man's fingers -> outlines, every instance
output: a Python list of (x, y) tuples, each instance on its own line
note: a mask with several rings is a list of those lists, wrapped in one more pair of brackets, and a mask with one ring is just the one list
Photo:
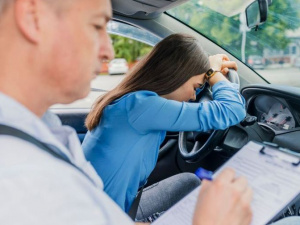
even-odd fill
[(234, 182), (233, 182), (236, 187), (241, 193), (245, 192), (248, 187), (248, 182), (246, 178), (242, 177), (239, 177), (235, 179)]
[(226, 183), (230, 183), (234, 180), (235, 176), (235, 174), (234, 170), (230, 168), (227, 168), (225, 169), (221, 172), (220, 173), (216, 178), (215, 181), (218, 182)]
[(252, 201), (253, 197), (253, 190), (248, 186), (245, 192), (244, 197), (245, 201), (250, 203)]
[(251, 206), (251, 202), (253, 198), (253, 193), (252, 189), (248, 186), (243, 196), (243, 204), (242, 208), (244, 206), (245, 211), (243, 211), (247, 214), (246, 215), (244, 218), (244, 223), (242, 223), (246, 225), (250, 224), (253, 216)]
[(211, 185), (211, 181), (208, 181), (204, 179), (201, 181), (201, 192), (205, 192)]

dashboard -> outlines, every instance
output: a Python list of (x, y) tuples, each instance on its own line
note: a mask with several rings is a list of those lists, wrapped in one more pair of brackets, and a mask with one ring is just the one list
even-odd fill
[[(257, 122), (252, 126), (245, 126), (243, 127), (239, 126), (238, 132), (235, 132), (235, 137), (239, 135), (237, 133), (244, 134), (244, 142), (252, 140), (261, 142), (265, 141), (275, 143), (282, 147), (287, 148), (300, 153), (300, 88), (295, 87), (263, 84), (258, 84), (245, 87), (240, 91), (245, 98), (247, 103), (247, 112), (249, 116), (253, 116), (257, 118)], [(239, 142), (241, 142), (241, 138), (239, 138)]]
[(293, 111), (288, 104), (284, 99), (274, 97), (266, 95), (261, 95), (256, 97), (253, 103), (254, 107), (252, 114), (257, 117), (258, 123), (268, 126), (274, 130), (279, 131), (285, 131), (294, 129), (298, 125), (296, 116), (297, 114), (291, 112)]

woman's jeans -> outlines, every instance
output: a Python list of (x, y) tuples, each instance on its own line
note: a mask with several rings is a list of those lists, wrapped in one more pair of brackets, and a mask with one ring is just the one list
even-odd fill
[(181, 173), (161, 181), (150, 186), (144, 189), (141, 198), (136, 217), (136, 221), (147, 222), (153, 222), (157, 218), (163, 213), (189, 193), (198, 186), (200, 185), (200, 181), (198, 177), (191, 173)]

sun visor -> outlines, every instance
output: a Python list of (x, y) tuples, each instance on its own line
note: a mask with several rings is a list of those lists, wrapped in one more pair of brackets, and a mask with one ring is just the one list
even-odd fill
[(244, 11), (245, 11), (246, 7), (251, 4), (254, 0), (225, 0), (219, 1), (221, 0), (200, 0), (199, 3), (219, 13), (228, 17), (230, 17), (239, 14)]
[(152, 1), (146, 0), (112, 0), (112, 5), (114, 13), (116, 13), (130, 17), (143, 19), (152, 18), (158, 17), (161, 13), (170, 9), (176, 7), (176, 6), (188, 1), (189, 0), (150, 0)]

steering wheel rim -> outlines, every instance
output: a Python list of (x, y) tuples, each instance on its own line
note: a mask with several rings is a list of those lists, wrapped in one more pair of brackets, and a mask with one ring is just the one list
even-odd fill
[[(201, 144), (199, 140), (199, 136), (201, 136), (201, 134), (208, 133), (208, 132), (199, 132), (189, 131), (179, 132), (178, 147), (179, 145), (179, 152), (181, 156), (184, 160), (194, 162), (194, 161), (198, 161), (202, 159), (212, 151), (216, 145), (215, 143), (218, 143), (223, 136), (227, 129), (223, 130), (214, 130), (210, 131), (208, 135), (209, 135), (207, 139), (204, 143)], [(202, 97), (202, 98), (198, 99), (197, 97), (197, 102), (201, 102), (207, 100), (212, 100), (212, 94), (210, 90), (209, 85), (206, 85), (204, 89), (201, 93)], [(228, 73), (228, 80), (233, 83), (237, 83), (240, 88), (240, 82), (239, 77), (236, 71), (231, 69), (230, 69)], [(188, 136), (193, 136), (194, 142), (195, 142), (193, 147), (191, 151), (188, 151), (187, 146), (187, 142)]]

